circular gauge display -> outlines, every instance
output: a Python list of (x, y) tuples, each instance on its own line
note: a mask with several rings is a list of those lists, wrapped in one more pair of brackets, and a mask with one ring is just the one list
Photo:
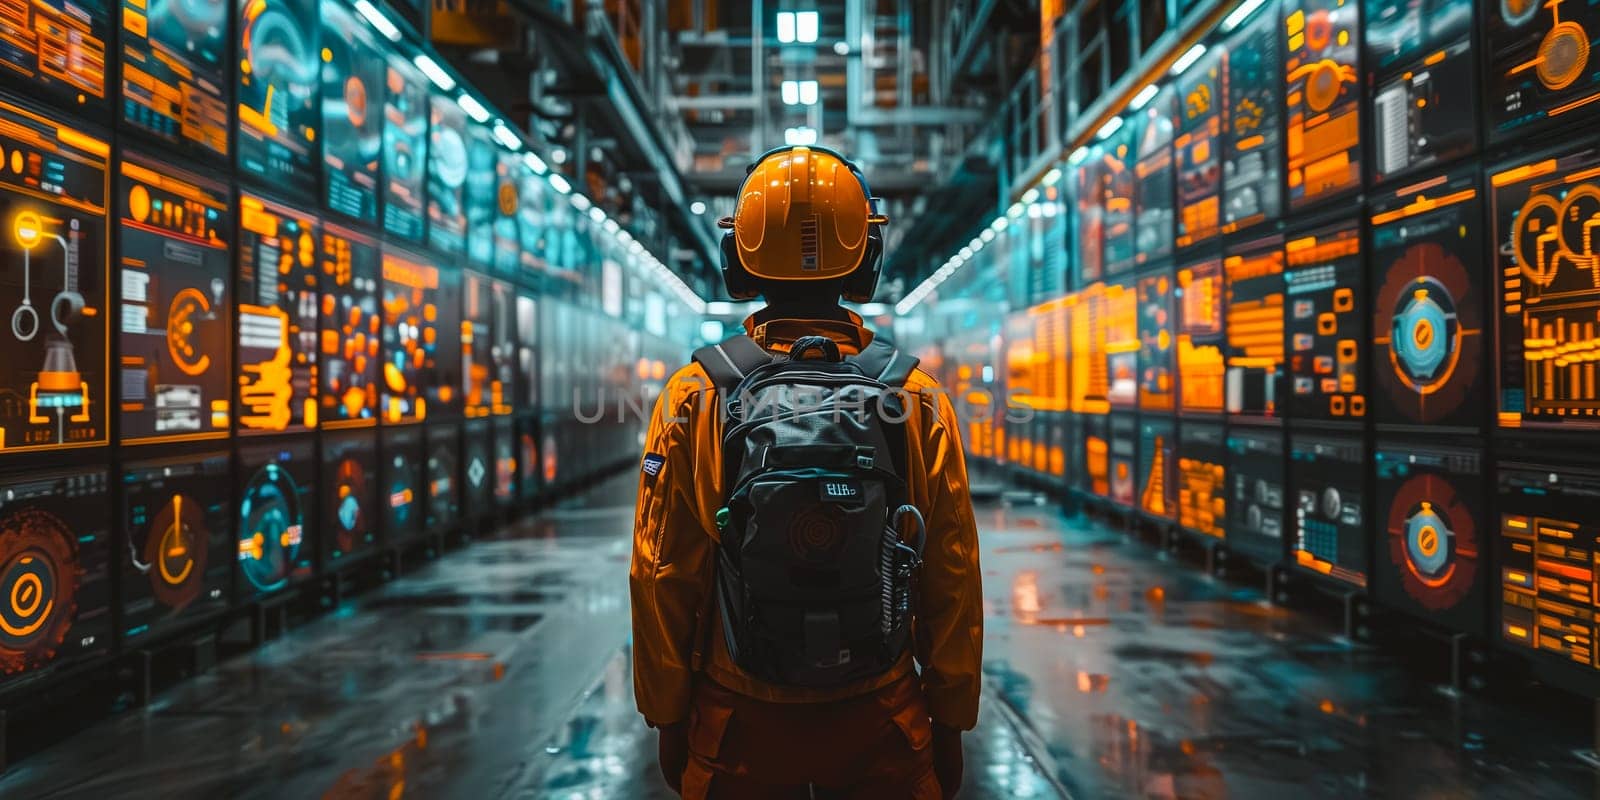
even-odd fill
[(244, 491), (240, 516), (239, 561), (243, 572), (250, 585), (260, 592), (273, 592), (285, 587), (295, 566), (303, 536), (303, 516), (297, 486), (292, 477), (277, 464), (268, 464), (254, 475)]
[(1425, 608), (1440, 610), (1455, 606), (1472, 589), (1478, 566), (1478, 546), (1472, 515), (1449, 481), (1432, 474), (1417, 474), (1401, 484), (1389, 509), (1387, 524), (1390, 560), (1398, 567), (1401, 583), (1407, 594)]
[(76, 538), (64, 522), (49, 512), (27, 509), (0, 517), (0, 674), (14, 674), (24, 672), (50, 660), (64, 640), (75, 614), (77, 589), (81, 575), (75, 543)]
[(199, 503), (184, 494), (175, 494), (155, 513), (148, 530), (140, 566), (145, 571), (157, 600), (172, 609), (180, 611), (199, 597), (203, 589), (203, 579), (208, 556), (209, 531)]

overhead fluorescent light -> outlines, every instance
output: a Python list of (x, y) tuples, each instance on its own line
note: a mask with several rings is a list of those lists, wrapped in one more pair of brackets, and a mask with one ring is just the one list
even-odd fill
[(1250, 18), (1259, 7), (1263, 6), (1264, 0), (1245, 0), (1224, 18), (1221, 28), (1223, 32), (1231, 31)]
[(607, 218), (602, 224), (603, 229), (608, 233), (615, 235), (620, 232), (620, 225), (613, 219)]
[(732, 303), (724, 301), (712, 301), (706, 304), (706, 313), (715, 316), (727, 316), (734, 314), (734, 307)]
[(817, 80), (806, 80), (799, 82), (799, 104), (808, 106), (817, 104), (819, 97), (819, 85)]
[(440, 90), (448, 92), (454, 90), (457, 85), (457, 81), (433, 59), (428, 54), (418, 54), (413, 58), (413, 62)]
[(787, 128), (785, 132), (785, 141), (787, 145), (797, 146), (814, 145), (819, 138), (816, 129), (806, 126)]
[(799, 104), (799, 89), (798, 82), (793, 80), (785, 80), (781, 83), (780, 90), (780, 94), (783, 104), (792, 106)]
[(992, 242), (997, 236), (996, 232), (991, 228), (985, 228), (980, 234), (980, 238), (986, 243)]
[(1068, 160), (1068, 165), (1076, 165), (1082, 162), (1088, 157), (1089, 153), (1087, 146), (1077, 148), (1069, 157)]
[(1021, 217), (1025, 212), (1025, 207), (1020, 203), (1015, 203), (1007, 209), (1006, 216), (1013, 219)]
[(689, 210), (692, 215), (701, 215), (706, 213), (707, 208), (705, 202), (698, 200), (696, 200), (691, 202)]
[(535, 153), (530, 151), (523, 154), (523, 160), (526, 166), (537, 174), (545, 174), (548, 170), (547, 164)]
[(1021, 202), (1028, 204), (1034, 203), (1039, 198), (1039, 192), (1037, 188), (1031, 188), (1021, 196)]
[(1204, 44), (1196, 43), (1177, 59), (1169, 73), (1176, 76), (1183, 73), (1206, 53), (1207, 49)]
[(796, 16), (794, 12), (781, 11), (777, 13), (776, 22), (777, 36), (779, 41), (786, 44), (796, 42)]
[(794, 14), (795, 32), (795, 40), (801, 43), (815, 43), (818, 39), (820, 20), (818, 11), (803, 11)]
[(392, 41), (399, 41), (402, 37), (400, 29), (379, 9), (368, 0), (356, 0), (355, 7), (359, 14), (381, 34)]
[(562, 194), (570, 193), (572, 187), (565, 177), (558, 173), (553, 173), (548, 176), (548, 181), (553, 188)]
[(869, 317), (873, 317), (880, 316), (888, 312), (889, 306), (884, 303), (867, 303), (859, 306), (859, 311), (862, 316)]
[(462, 93), (457, 99), (458, 105), (475, 121), (479, 123), (487, 123), (491, 116), (487, 108), (472, 95), (467, 93)]
[(1009, 224), (1009, 219), (1003, 215), (993, 220), (989, 228), (997, 233), (1004, 231)]
[(1099, 129), (1096, 134), (1099, 139), (1104, 139), (1114, 134), (1123, 127), (1124, 121), (1121, 116), (1115, 116), (1102, 125)]
[(580, 211), (585, 212), (589, 211), (592, 206), (591, 201), (585, 196), (581, 194), (571, 194), (569, 200), (572, 206)]
[(1159, 91), (1158, 85), (1151, 83), (1142, 88), (1130, 101), (1130, 108), (1135, 111), (1141, 109), (1149, 103), (1156, 95)]
[(522, 140), (518, 135), (502, 122), (497, 120), (492, 130), (493, 136), (504, 146), (508, 149), (515, 151), (520, 150), (522, 146)]
[(1045, 186), (1052, 186), (1059, 182), (1061, 175), (1060, 169), (1053, 167), (1046, 173), (1041, 180), (1041, 184)]
[(603, 210), (597, 206), (591, 206), (588, 210), (588, 215), (592, 221), (598, 224), (606, 221), (607, 216)]

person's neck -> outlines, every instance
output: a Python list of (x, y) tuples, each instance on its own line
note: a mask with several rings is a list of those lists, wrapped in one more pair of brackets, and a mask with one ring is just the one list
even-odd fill
[(844, 308), (835, 301), (803, 301), (789, 300), (778, 302), (771, 302), (763, 309), (756, 313), (756, 319), (758, 323), (779, 319), (804, 319), (845, 321), (849, 319)]

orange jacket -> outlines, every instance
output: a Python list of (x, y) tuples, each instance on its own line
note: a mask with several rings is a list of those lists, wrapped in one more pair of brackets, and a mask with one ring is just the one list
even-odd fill
[[(706, 399), (713, 390), (705, 370), (693, 363), (675, 373), (658, 399), (647, 436), (646, 453), (665, 458), (654, 474), (641, 468), (630, 575), (633, 629), (634, 684), (638, 708), (652, 725), (667, 725), (687, 719), (692, 684), (699, 672), (740, 694), (772, 702), (825, 702), (862, 694), (888, 685), (912, 669), (910, 656), (881, 676), (843, 687), (823, 690), (782, 687), (761, 682), (741, 672), (727, 651), (713, 597), (715, 513), (724, 503), (717, 404)], [(908, 413), (908, 498), (925, 516), (928, 537), (914, 613), (913, 648), (933, 720), (962, 730), (975, 726), (981, 678), (982, 604), (978, 543), (958, 425), (952, 406), (931, 376), (919, 369), (908, 380), (905, 389), (918, 399)], [(785, 351), (799, 335), (827, 335), (839, 342), (842, 352), (855, 353), (870, 343), (873, 335), (853, 313), (848, 321), (776, 320), (756, 325), (755, 316), (745, 321), (746, 332), (768, 350)]]

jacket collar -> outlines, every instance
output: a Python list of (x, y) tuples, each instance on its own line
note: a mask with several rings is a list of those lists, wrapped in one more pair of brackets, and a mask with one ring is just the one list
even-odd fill
[(859, 352), (870, 344), (874, 337), (873, 332), (865, 328), (862, 318), (853, 312), (842, 310), (846, 318), (841, 320), (813, 319), (769, 319), (758, 322), (759, 312), (746, 318), (743, 323), (746, 334), (763, 348), (786, 351), (796, 339), (809, 335), (825, 335), (845, 348)]

